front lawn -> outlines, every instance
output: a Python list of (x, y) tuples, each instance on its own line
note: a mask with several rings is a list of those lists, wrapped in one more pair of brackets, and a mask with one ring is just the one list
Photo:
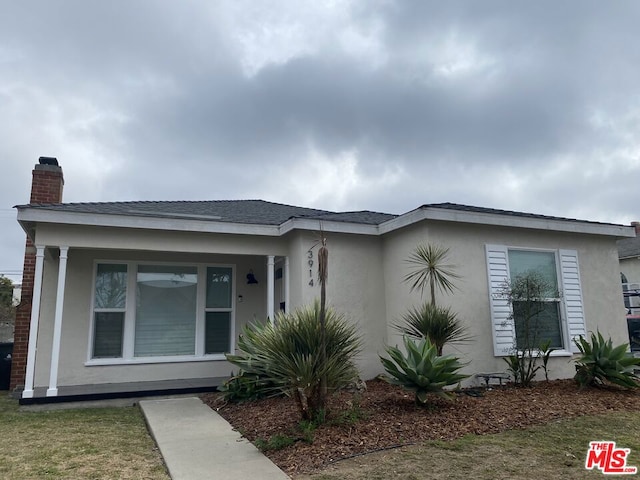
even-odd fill
[(2, 446), (0, 450), (0, 478), (16, 480), (27, 479), (169, 479), (160, 454), (148, 433), (141, 413), (137, 407), (76, 409), (72, 410), (20, 411), (17, 401), (8, 397), (7, 392), (0, 392), (0, 427)]

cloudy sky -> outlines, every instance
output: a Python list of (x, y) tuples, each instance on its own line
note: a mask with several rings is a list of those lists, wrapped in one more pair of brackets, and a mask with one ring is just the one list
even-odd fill
[(400, 214), (425, 203), (450, 202), (618, 223), (640, 220), (638, 206), (640, 179), (640, 1), (393, 1), (389, 0), (277, 1), (55, 1), (0, 1), (0, 273), (18, 273), (22, 267), (24, 234), (16, 224), (14, 205), (28, 202), (31, 171), (39, 156), (56, 156), (64, 170), (66, 202), (138, 200), (242, 199), (253, 198), (333, 210), (374, 210)]

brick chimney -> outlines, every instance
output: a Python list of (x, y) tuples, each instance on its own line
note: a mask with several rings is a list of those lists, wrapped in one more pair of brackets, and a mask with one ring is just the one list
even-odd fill
[[(35, 266), (35, 256), (36, 250), (30, 238), (27, 235), (25, 250), (22, 283), (21, 301), (17, 308), (16, 312), (10, 384), (10, 390), (24, 387), (28, 343), (34, 282)], [(56, 158), (50, 157), (40, 157), (38, 163), (32, 172), (32, 182), (30, 198), (30, 204), (61, 203), (64, 181), (62, 170)]]
[(636, 236), (640, 236), (640, 222), (636, 221), (632, 221), (634, 222), (631, 222), (631, 227), (632, 225), (635, 229)]

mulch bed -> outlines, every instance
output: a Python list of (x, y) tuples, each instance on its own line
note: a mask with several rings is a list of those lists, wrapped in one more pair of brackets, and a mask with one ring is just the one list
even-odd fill
[[(238, 404), (225, 404), (218, 394), (202, 395), (203, 401), (213, 408), (249, 440), (268, 439), (277, 434), (300, 438), (295, 444), (280, 450), (264, 453), (288, 474), (313, 471), (337, 460), (373, 451), (430, 440), (450, 440), (469, 434), (489, 434), (547, 423), (556, 419), (588, 415), (595, 415), (624, 410), (640, 410), (640, 392), (634, 392), (591, 388), (580, 391), (572, 380), (560, 380), (536, 383), (532, 388), (498, 387), (487, 390), (471, 390), (467, 393), (462, 392), (451, 402), (435, 397), (428, 408), (416, 407), (412, 393), (378, 380), (367, 381), (367, 390), (360, 394), (341, 392), (331, 398), (327, 422), (313, 431), (313, 443), (303, 442), (299, 427), (300, 417), (294, 402), (288, 398), (273, 398)], [(354, 421), (352, 416), (365, 417)]]

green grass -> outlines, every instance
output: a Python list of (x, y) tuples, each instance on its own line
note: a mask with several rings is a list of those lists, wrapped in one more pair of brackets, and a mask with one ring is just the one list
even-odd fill
[(640, 413), (625, 412), (598, 416), (587, 416), (576, 419), (559, 421), (526, 430), (515, 430), (498, 434), (482, 436), (469, 435), (454, 441), (436, 441), (417, 446), (385, 451), (363, 456), (340, 462), (317, 474), (295, 477), (318, 480), (379, 480), (391, 478), (408, 479), (466, 479), (471, 478), (480, 480), (544, 478), (550, 480), (605, 478), (600, 471), (586, 471), (584, 465), (589, 441), (600, 440), (614, 440), (619, 447), (630, 448), (631, 452), (626, 465), (640, 467)]
[(20, 411), (17, 401), (9, 398), (6, 392), (0, 392), (0, 428), (2, 444), (0, 448), (0, 478), (13, 480), (32, 479), (169, 479), (160, 454), (148, 433), (141, 413), (137, 407), (76, 409), (72, 410)]

